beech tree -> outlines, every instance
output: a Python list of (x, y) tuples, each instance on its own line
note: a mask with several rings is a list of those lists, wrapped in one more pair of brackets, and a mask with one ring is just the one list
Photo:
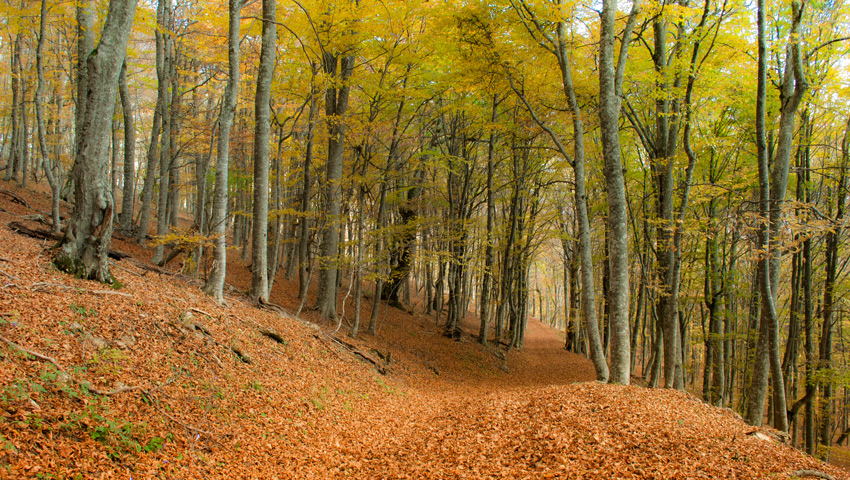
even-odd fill
[(350, 81), (355, 65), (355, 57), (353, 52), (345, 50), (335, 50), (329, 45), (322, 50), (322, 66), (329, 83), (325, 91), (325, 109), (328, 138), (326, 170), (324, 189), (326, 203), (326, 224), (323, 231), (318, 286), (317, 307), (322, 317), (335, 319), (337, 310), (337, 288), (339, 280), (339, 261), (338, 256), (340, 233), (340, 215), (342, 190), (341, 185), (346, 132), (346, 115), (349, 105)]
[(612, 279), (610, 297), (611, 352), (610, 383), (630, 384), (629, 293), (629, 267), (628, 224), (625, 186), (620, 148), (619, 129), (620, 98), (631, 36), (640, 6), (639, 0), (634, 2), (623, 33), (619, 54), (615, 64), (614, 51), (616, 0), (603, 0), (600, 29), (599, 92), (599, 112), (603, 158), (608, 203), (609, 247)]
[[(788, 430), (794, 442), (813, 454), (850, 435), (845, 360), (841, 299), (847, 295), (846, 234), (848, 116), (842, 61), (847, 54), (846, 2), (764, 4), (762, 72), (748, 13), (723, 0), (637, 3), (618, 13), (614, 0), (594, 6), (565, 1), (509, 0), (444, 3), (392, 0), (384, 2), (229, 2), (229, 13), (205, 0), (146, 2), (128, 42), (137, 42), (113, 69), (114, 42), (97, 31), (106, 11), (89, 2), (7, 0), (0, 88), (8, 106), (0, 111), (0, 151), (7, 179), (21, 184), (45, 177), (53, 195), (52, 227), (65, 229), (64, 266), (85, 278), (111, 279), (102, 255), (118, 209), (121, 229), (144, 241), (151, 232), (160, 266), (199, 276), (211, 296), (222, 299), (229, 245), (241, 248), (242, 260), (252, 268), (251, 300), (286, 305), (286, 290), (271, 288), (277, 271), (298, 283), (299, 317), (332, 322), (350, 335), (381, 335), (382, 315), (393, 307), (430, 316), (446, 336), (459, 340), (471, 333), (490, 351), (522, 348), (526, 326), (537, 319), (565, 332), (567, 350), (590, 357), (598, 380), (627, 384), (630, 375), (643, 377), (649, 385), (701, 392), (707, 402), (740, 410), (750, 422)], [(73, 219), (59, 218), (60, 198), (80, 194)], [(112, 136), (112, 189), (106, 157)], [(177, 225), (178, 215), (194, 217), (192, 227)], [(97, 95), (113, 89), (111, 105)], [(134, 135), (145, 135), (138, 156)], [(257, 87), (239, 91), (240, 78)], [(364, 300), (372, 304), (366, 326)], [(286, 41), (272, 38), (278, 26)], [(472, 333), (464, 319), (477, 319)]]
[(759, 67), (756, 122), (756, 136), (759, 176), (759, 196), (760, 214), (765, 221), (759, 229), (759, 245), (764, 254), (759, 260), (759, 275), (762, 315), (760, 322), (758, 346), (746, 419), (752, 424), (760, 425), (763, 417), (764, 399), (767, 393), (767, 375), (769, 371), (775, 385), (783, 387), (773, 389), (774, 425), (783, 431), (788, 429), (784, 379), (782, 374), (779, 338), (779, 318), (776, 305), (776, 295), (779, 276), (780, 254), (777, 247), (778, 235), (789, 175), (789, 169), (796, 113), (804, 94), (808, 87), (803, 68), (801, 48), (801, 24), (805, 4), (794, 1), (792, 5), (792, 26), (789, 33), (790, 38), (786, 52), (785, 71), (780, 88), (781, 111), (775, 157), (769, 169), (766, 122), (767, 55), (765, 41), (765, 10), (763, 2), (759, 3), (758, 22)]
[(252, 245), (252, 275), (251, 296), (254, 301), (268, 301), (269, 291), (268, 240), (269, 161), (270, 103), (271, 85), (275, 68), (277, 31), (276, 16), (276, 0), (263, 0), (262, 46), (255, 98), (254, 172), (254, 195)]
[(79, 125), (78, 142), (72, 174), (75, 186), (74, 193), (74, 209), (67, 226), (55, 262), (59, 268), (81, 278), (93, 279), (106, 283), (114, 282), (110, 272), (107, 254), (113, 228), (114, 201), (108, 179), (108, 143), (120, 72), (126, 53), (127, 41), (133, 21), (138, 0), (110, 0), (108, 12), (96, 50), (85, 52), (86, 78), (86, 94), (78, 100), (78, 105), (85, 105), (85, 112)]
[(228, 201), (228, 169), (230, 150), (230, 133), (236, 108), (240, 71), (239, 67), (240, 57), (239, 28), (241, 17), (242, 0), (229, 0), (228, 48), (228, 78), (221, 104), (221, 109), (217, 147), (215, 186), (213, 209), (210, 225), (210, 232), (214, 239), (214, 262), (212, 271), (205, 285), (205, 291), (218, 301), (222, 300), (227, 261), (227, 245), (225, 236), (226, 232)]

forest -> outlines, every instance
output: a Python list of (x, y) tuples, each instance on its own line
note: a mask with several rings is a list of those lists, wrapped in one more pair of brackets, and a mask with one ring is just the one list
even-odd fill
[[(461, 340), (463, 319), (474, 316), (481, 346), (522, 351), (530, 317), (562, 330), (565, 350), (589, 356), (599, 382), (685, 390), (740, 413), (748, 424), (787, 432), (794, 447), (822, 458), (850, 437), (850, 390), (846, 214), (850, 163), (850, 25), (844, 0), (679, 0), (575, 2), (570, 0), (427, 1), (209, 0), (0, 0), (0, 159), (3, 178), (21, 186), (47, 184), (52, 195), (51, 228), (60, 238), (53, 263), (74, 276), (119, 286), (121, 274), (111, 269), (108, 254), (113, 235), (154, 247), (152, 262), (197, 279), (211, 298), (223, 302), (229, 249), (251, 266), (250, 300), (266, 307), (282, 279), (295, 282), (300, 305), (294, 315), (310, 310), (355, 337), (379, 335), (379, 312), (391, 308), (428, 315), (448, 338)], [(59, 209), (64, 200), (74, 205), (70, 216)]]

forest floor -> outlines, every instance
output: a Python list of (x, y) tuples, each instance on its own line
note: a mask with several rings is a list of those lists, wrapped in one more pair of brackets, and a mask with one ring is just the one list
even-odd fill
[[(362, 334), (354, 341), (330, 322), (318, 322), (311, 310), (294, 319), (287, 313), (297, 310), (295, 283), (277, 280), (271, 300), (284, 310), (255, 309), (244, 297), (251, 277), (235, 250), (230, 259), (226, 305), (217, 305), (200, 291), (200, 282), (179, 273), (180, 259), (161, 272), (150, 269), (150, 250), (116, 237), (111, 248), (133, 256), (115, 261), (113, 271), (123, 284), (119, 290), (59, 273), (50, 263), (52, 241), (32, 239), (13, 232), (8, 225), (16, 221), (34, 229), (48, 229), (32, 215), (49, 217), (47, 193), (0, 183), (0, 478), (554, 478), (788, 478), (802, 470), (817, 470), (839, 478), (850, 478), (848, 472), (821, 462), (770, 438), (769, 431), (746, 426), (731, 410), (712, 407), (684, 392), (596, 384), (589, 360), (564, 351), (557, 331), (531, 320), (523, 350), (506, 353), (476, 344), (471, 334), (456, 342), (441, 336), (433, 317), (382, 306), (378, 337)], [(372, 298), (365, 299), (363, 314), (367, 319)]]

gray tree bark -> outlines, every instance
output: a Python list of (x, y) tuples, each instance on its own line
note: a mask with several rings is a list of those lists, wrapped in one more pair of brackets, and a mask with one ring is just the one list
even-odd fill
[(110, 283), (114, 280), (110, 272), (107, 254), (113, 227), (112, 223), (114, 206), (107, 175), (109, 131), (113, 114), (120, 70), (125, 58), (127, 41), (132, 26), (137, 0), (111, 0), (98, 46), (88, 57), (86, 64), (88, 85), (85, 97), (85, 114), (79, 134), (80, 143), (75, 158), (73, 173), (75, 184), (75, 205), (55, 261), (59, 268), (80, 277)]
[(310, 272), (310, 245), (311, 229), (310, 206), (312, 181), (311, 177), (314, 131), (316, 118), (318, 111), (317, 91), (314, 85), (317, 67), (312, 65), (313, 78), (311, 80), (311, 92), (303, 167), (302, 186), (300, 203), (301, 215), (299, 230), (298, 259), (299, 269), (299, 301), (303, 303), (309, 290)]
[[(836, 319), (836, 287), (840, 258), (839, 249), (843, 228), (845, 201), (847, 194), (847, 168), (850, 161), (850, 118), (848, 118), (842, 143), (842, 156), (839, 177), (835, 195), (836, 201), (835, 228), (826, 234), (826, 277), (824, 285), (822, 314), (823, 316), (818, 367), (828, 371), (834, 366), (832, 357), (833, 349), (833, 331), (840, 318)], [(819, 443), (827, 448), (821, 457), (827, 461), (834, 434), (832, 420), (832, 398), (835, 387), (834, 380), (828, 378), (821, 382), (822, 393), (821, 404), (821, 415), (819, 429)]]
[(225, 89), (219, 124), (218, 148), (215, 167), (216, 171), (215, 188), (212, 217), (210, 225), (210, 233), (215, 237), (214, 244), (214, 261), (211, 273), (205, 285), (205, 291), (221, 303), (226, 270), (227, 256), (225, 236), (228, 196), (228, 170), (230, 143), (230, 132), (236, 107), (240, 71), (239, 66), (240, 51), (239, 36), (239, 30), (241, 15), (242, 0), (229, 0), (228, 56), (229, 68), (229, 77)]
[[(159, 188), (157, 204), (157, 215), (156, 234), (158, 238), (168, 234), (168, 199), (170, 187), (171, 145), (171, 140), (173, 116), (173, 105), (172, 100), (175, 92), (171, 89), (173, 70), (173, 40), (168, 32), (172, 31), (172, 0), (160, 0), (158, 7), (158, 31), (162, 30), (162, 61), (157, 63), (159, 87), (158, 94), (163, 93), (161, 145), (159, 152)], [(151, 260), (156, 265), (164, 259), (164, 243), (158, 242), (155, 247)]]
[(79, 150), (82, 131), (82, 124), (85, 116), (86, 106), (85, 98), (88, 87), (87, 58), (94, 48), (94, 24), (95, 18), (94, 3), (86, 0), (77, 0), (76, 10), (77, 28), (77, 61), (76, 84), (77, 90), (76, 95), (75, 128), (74, 155)]
[(124, 232), (130, 232), (133, 224), (133, 214), (135, 199), (135, 131), (132, 107), (132, 102), (130, 97), (126, 74), (126, 61), (124, 62), (119, 80), (119, 93), (123, 110), (124, 132), (123, 184), (122, 199), (122, 205), (119, 228)]
[(23, 153), (22, 149), (25, 141), (22, 137), (24, 136), (22, 121), (19, 114), (23, 100), (21, 84), (21, 69), (20, 65), (21, 47), (21, 32), (15, 35), (15, 41), (13, 42), (11, 64), (12, 70), (11, 75), (12, 107), (11, 116), (12, 130), (11, 149), (4, 176), (4, 180), (8, 181), (16, 177), (23, 159)]
[[(584, 145), (582, 112), (577, 100), (571, 74), (571, 64), (566, 36), (566, 26), (564, 22), (557, 23), (554, 39), (543, 28), (544, 23), (537, 18), (531, 8), (524, 2), (517, 2), (512, 5), (530, 27), (532, 25), (558, 60), (563, 88), (572, 115), (574, 149), (572, 159), (555, 132), (545, 126), (533, 112), (530, 105), (526, 103), (535, 120), (550, 136), (560, 152), (573, 166), (575, 177), (574, 199), (579, 233), (578, 244), (578, 255), (581, 265), (581, 300), (583, 320), (589, 343), (589, 355), (595, 367), (597, 380), (603, 382), (608, 380), (609, 370), (601, 340), (598, 325), (592, 254), (591, 233), (587, 202)], [(525, 96), (519, 96), (525, 103)]]
[(268, 238), (269, 168), (270, 102), (271, 86), (275, 69), (277, 32), (276, 15), (276, 0), (263, 0), (263, 11), (262, 42), (255, 100), (254, 171), (254, 187), (252, 249), (252, 281), (250, 297), (255, 302), (268, 302), (269, 290), (268, 267)]
[[(478, 342), (485, 347), (488, 343), (489, 320), (491, 313), (491, 297), (494, 257), (493, 246), (494, 240), (493, 235), (495, 216), (495, 205), (493, 179), (495, 168), (494, 161), (496, 137), (496, 133), (494, 129), (489, 135), (488, 146), (486, 194), (487, 209), (484, 269), (481, 289), (480, 306), (480, 324)], [(491, 118), (491, 122), (495, 124), (498, 112), (499, 94), (494, 94)]]
[(608, 201), (609, 245), (611, 268), (610, 322), (611, 328), (611, 361), (609, 383), (630, 384), (629, 302), (628, 219), (624, 177), (619, 138), (620, 93), (630, 39), (639, 7), (639, 1), (635, 1), (625, 30), (615, 71), (614, 49), (616, 0), (603, 0), (600, 29), (599, 92), (599, 111), (606, 189)]
[(604, 382), (609, 379), (609, 369), (602, 346), (598, 324), (592, 254), (592, 243), (587, 201), (585, 165), (584, 134), (581, 108), (577, 101), (571, 75), (571, 65), (566, 47), (565, 28), (562, 22), (558, 28), (558, 54), (563, 86), (572, 113), (574, 150), (573, 155), (573, 166), (576, 184), (574, 194), (579, 233), (578, 245), (581, 268), (581, 300), (584, 326), (587, 333), (589, 346), (589, 355), (594, 365), (597, 381)]
[(36, 56), (38, 84), (35, 94), (35, 102), (38, 140), (43, 169), (49, 185), (51, 189), (52, 199), (51, 209), (52, 229), (54, 233), (60, 233), (61, 225), (59, 205), (60, 175), (58, 165), (53, 165), (48, 153), (44, 120), (43, 107), (44, 84), (43, 49), (45, 41), (47, 16), (47, 0), (42, 0), (40, 10), (40, 22)]
[[(119, 161), (121, 149), (118, 147), (121, 145), (119, 133), (121, 129), (120, 120), (114, 116), (112, 126), (111, 151), (111, 168), (110, 175), (111, 193), (114, 201), (117, 201), (119, 172)], [(121, 101), (117, 99), (115, 110), (118, 110), (118, 102)], [(120, 82), (120, 75), (119, 77), (119, 84)], [(114, 212), (116, 215), (118, 212)]]
[[(149, 227), (153, 190), (156, 179), (159, 156), (160, 135), (162, 131), (162, 124), (164, 112), (166, 108), (166, 97), (167, 91), (166, 74), (164, 70), (165, 58), (163, 32), (158, 28), (154, 31), (155, 37), (157, 84), (157, 97), (153, 116), (150, 141), (146, 157), (146, 172), (143, 186), (139, 224), (139, 228), (136, 235), (136, 240), (141, 243), (147, 236)], [(162, 14), (163, 2), (159, 3), (157, 11), (157, 22), (162, 23)]]
[(323, 55), (323, 67), (331, 82), (326, 91), (326, 108), (328, 135), (328, 159), (326, 163), (326, 172), (325, 193), (327, 205), (327, 220), (322, 240), (317, 301), (317, 308), (322, 318), (335, 318), (337, 310), (338, 264), (338, 256), (340, 232), (340, 212), (342, 192), (341, 185), (345, 136), (345, 117), (348, 105), (350, 87), (348, 83), (354, 68), (354, 57), (350, 55), (341, 56), (326, 51)]
[(792, 26), (786, 52), (786, 64), (780, 91), (780, 123), (775, 156), (771, 170), (768, 164), (768, 154), (766, 136), (766, 57), (766, 47), (765, 42), (763, 0), (759, 0), (759, 77), (756, 121), (759, 170), (759, 191), (760, 213), (767, 221), (759, 230), (759, 243), (766, 255), (759, 262), (760, 286), (762, 305), (762, 315), (759, 331), (759, 338), (746, 418), (747, 422), (756, 425), (762, 425), (765, 400), (767, 393), (768, 371), (773, 381), (773, 427), (786, 432), (788, 427), (784, 377), (782, 371), (779, 338), (779, 320), (776, 308), (776, 301), (781, 253), (777, 245), (783, 205), (788, 181), (795, 117), (797, 110), (808, 85), (804, 74), (801, 47), (803, 5), (798, 1), (792, 2)]

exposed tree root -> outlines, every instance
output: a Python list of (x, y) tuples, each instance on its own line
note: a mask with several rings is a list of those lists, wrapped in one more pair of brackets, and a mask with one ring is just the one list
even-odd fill
[(385, 362), (377, 358), (370, 353), (365, 351), (359, 347), (345, 340), (333, 336), (327, 335), (329, 339), (337, 343), (352, 352), (356, 356), (367, 362), (372, 364), (381, 375), (386, 375), (387, 371)]
[(259, 329), (260, 333), (265, 336), (281, 344), (287, 344), (286, 340), (278, 333), (274, 329), (264, 327)]
[(16, 194), (10, 191), (4, 189), (0, 189), (0, 194), (5, 195), (11, 198), (11, 200), (15, 202), (28, 208), (30, 208), (27, 202), (23, 198)]
[[(44, 240), (59, 241), (63, 239), (63, 235), (51, 232), (47, 230), (39, 229), (32, 229), (20, 222), (16, 221), (12, 221), (8, 225), (9, 228), (16, 233), (40, 240)], [(110, 249), (107, 253), (108, 257), (116, 260), (120, 260), (131, 257), (129, 254), (115, 250)]]

